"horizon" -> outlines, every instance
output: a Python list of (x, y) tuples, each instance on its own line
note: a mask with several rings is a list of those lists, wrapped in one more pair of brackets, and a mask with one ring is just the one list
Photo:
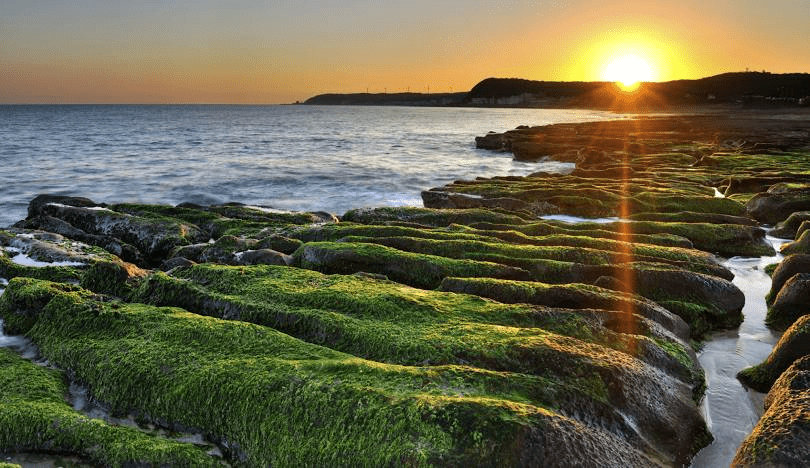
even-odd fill
[(151, 0), (114, 5), (98, 0), (35, 2), (11, 0), (0, 6), (0, 104), (288, 104), (322, 94), (368, 93), (373, 94), (466, 92), (486, 77), (514, 77), (537, 81), (568, 81), (667, 82), (749, 70), (774, 73), (810, 73), (810, 7), (785, 0), (776, 0), (765, 5), (752, 0), (707, 2), (590, 1), (521, 3), (481, 0), (465, 3), (416, 1), (404, 6), (359, 0), (339, 3), (305, 1), (273, 6), (257, 0), (239, 0), (227, 9), (219, 2), (204, 0), (192, 10)]

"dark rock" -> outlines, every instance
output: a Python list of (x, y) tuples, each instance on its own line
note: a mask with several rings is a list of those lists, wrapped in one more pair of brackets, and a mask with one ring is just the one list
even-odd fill
[(793, 276), (783, 285), (768, 311), (766, 318), (766, 323), (770, 326), (777, 329), (785, 329), (792, 325), (798, 318), (810, 311), (810, 273), (798, 273)]
[(29, 212), (32, 217), (49, 216), (60, 219), (89, 234), (114, 237), (134, 246), (151, 262), (161, 261), (171, 250), (180, 245), (190, 244), (192, 240), (201, 240), (207, 236), (194, 226), (166, 219), (143, 218), (98, 207), (77, 207), (60, 203), (45, 203), (38, 197), (29, 207)]
[(612, 276), (599, 276), (593, 284), (596, 286), (603, 288), (621, 292), (622, 291), (627, 291), (628, 287), (625, 283)]
[(798, 231), (804, 221), (810, 221), (810, 211), (793, 212), (786, 220), (779, 223), (770, 234), (776, 237), (786, 239), (796, 239)]
[(765, 401), (766, 411), (751, 434), (740, 447), (732, 463), (732, 467), (810, 467), (810, 355), (795, 362), (774, 384)]
[(481, 208), (498, 209), (506, 211), (519, 212), (527, 212), (534, 215), (555, 214), (560, 213), (560, 208), (550, 203), (541, 201), (537, 202), (528, 202), (514, 198), (503, 197), (495, 198), (487, 198), (476, 195), (470, 195), (458, 193), (452, 193), (432, 190), (422, 192), (423, 205), (427, 208), (448, 209), (462, 209)]
[(507, 139), (504, 134), (491, 132), (487, 134), (487, 135), (475, 138), (476, 148), (499, 151), (509, 151), (509, 145)]
[(197, 263), (184, 257), (173, 257), (163, 262), (160, 266), (160, 271), (168, 272), (176, 268), (185, 268), (190, 267), (197, 264)]
[(755, 195), (746, 205), (748, 215), (763, 223), (770, 224), (775, 224), (785, 220), (794, 212), (805, 211), (810, 210), (810, 187), (805, 186), (795, 187), (785, 184), (777, 184), (769, 188), (767, 192)]
[(84, 208), (106, 206), (103, 204), (99, 204), (87, 198), (45, 194), (37, 195), (29, 204), (28, 211), (28, 217), (34, 217), (39, 215), (43, 206), (50, 204), (58, 204), (76, 207), (86, 207)]
[(257, 250), (249, 250), (238, 252), (233, 255), (232, 263), (238, 265), (257, 265), (261, 264), (270, 265), (282, 265), (284, 266), (292, 264), (293, 260), (292, 256), (283, 253), (268, 249), (261, 249)]
[(537, 161), (565, 152), (569, 147), (557, 144), (541, 142), (515, 142), (510, 146), (515, 160), (520, 161)]
[(786, 282), (792, 277), (799, 273), (810, 273), (810, 254), (794, 254), (787, 257), (777, 266), (772, 275), (772, 284), (770, 292), (767, 297), (768, 302), (770, 305), (777, 296)]
[(38, 230), (60, 234), (67, 238), (99, 247), (128, 262), (141, 265), (146, 263), (142, 253), (135, 247), (113, 236), (90, 234), (78, 228), (63, 220), (51, 216), (43, 215), (26, 219), (15, 224), (15, 227), (27, 229)]
[(269, 249), (291, 255), (304, 243), (300, 240), (291, 238), (278, 234), (274, 234), (267, 237), (260, 239), (256, 245), (256, 249)]
[(798, 359), (810, 355), (810, 315), (805, 315), (800, 318), (786, 331), (765, 361), (759, 365), (747, 368), (738, 373), (737, 378), (746, 385), (762, 393), (767, 393), (780, 375)]

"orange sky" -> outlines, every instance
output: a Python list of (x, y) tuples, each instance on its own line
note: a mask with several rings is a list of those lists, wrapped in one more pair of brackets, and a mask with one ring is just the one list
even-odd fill
[(629, 52), (650, 62), (657, 81), (700, 77), (731, 71), (810, 72), (810, 5), (806, 0), (738, 1), (545, 1), (523, 2), (470, 0), (393, 2), (371, 1), (204, 0), (192, 3), (153, 1), (111, 2), (99, 0), (3, 1), (0, 5), (0, 102), (13, 103), (87, 102), (258, 103), (294, 102), (324, 92), (443, 91), (466, 91), (485, 77), (517, 77), (541, 80), (601, 80), (610, 61)]

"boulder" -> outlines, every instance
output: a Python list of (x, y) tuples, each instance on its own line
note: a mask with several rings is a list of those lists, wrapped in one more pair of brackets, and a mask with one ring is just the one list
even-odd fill
[(249, 250), (238, 252), (233, 255), (232, 263), (236, 265), (258, 265), (262, 264), (267, 265), (280, 265), (284, 266), (292, 264), (293, 260), (293, 257), (289, 255), (269, 249), (261, 249), (257, 250)]
[(765, 401), (766, 411), (751, 434), (741, 445), (732, 463), (732, 467), (803, 467), (810, 466), (810, 355), (798, 360), (780, 376), (771, 389)]
[(771, 233), (775, 237), (786, 239), (796, 239), (798, 231), (803, 222), (810, 221), (810, 211), (793, 212), (786, 220), (779, 223)]
[(759, 365), (747, 368), (739, 372), (737, 376), (739, 380), (749, 387), (763, 393), (768, 392), (773, 384), (785, 370), (797, 360), (810, 354), (810, 314), (801, 317), (786, 331), (765, 361)]
[(798, 318), (810, 312), (810, 273), (798, 273), (791, 277), (780, 290), (773, 303), (768, 310), (766, 318), (766, 323), (770, 326), (776, 329), (785, 329), (792, 325)]
[(761, 222), (767, 224), (775, 224), (786, 220), (793, 212), (806, 211), (810, 210), (810, 187), (802, 185), (797, 187), (792, 184), (777, 184), (769, 188), (767, 192), (757, 194), (746, 203), (746, 208), (748, 215)]
[(786, 256), (803, 253), (804, 254), (810, 254), (810, 232), (804, 230), (801, 234), (797, 234), (798, 238), (794, 241), (786, 244), (781, 247), (780, 252)]
[(787, 256), (782, 262), (780, 262), (771, 276), (772, 278), (772, 284), (771, 289), (766, 299), (770, 305), (777, 296), (786, 282), (795, 275), (799, 273), (810, 273), (810, 254), (795, 254)]

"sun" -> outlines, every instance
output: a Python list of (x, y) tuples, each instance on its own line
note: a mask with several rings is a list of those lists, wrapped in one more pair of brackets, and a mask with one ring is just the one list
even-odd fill
[(654, 71), (650, 63), (642, 57), (632, 54), (625, 54), (617, 57), (608, 63), (603, 74), (605, 80), (616, 82), (624, 91), (632, 91), (639, 87), (640, 82), (652, 81), (655, 75)]

